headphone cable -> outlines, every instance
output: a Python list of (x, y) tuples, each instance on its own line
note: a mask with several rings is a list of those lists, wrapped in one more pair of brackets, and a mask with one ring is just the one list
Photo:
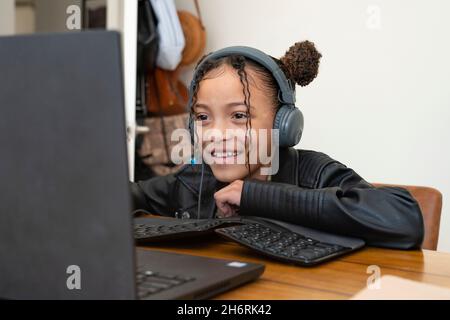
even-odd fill
[[(201, 207), (202, 193), (203, 186), (204, 168), (204, 164), (203, 159), (204, 158), (200, 157), (201, 165), (201, 173), (199, 187), (199, 191), (197, 209), (197, 220), (201, 219), (200, 218)], [(194, 138), (194, 163), (196, 163), (195, 159), (196, 159), (195, 153), (196, 149), (196, 144), (200, 143), (199, 142), (199, 137), (197, 132), (194, 127), (195, 123), (192, 119), (191, 117), (189, 123), (189, 127), (191, 130), (192, 126), (194, 129), (193, 131), (189, 130), (191, 134), (193, 133), (197, 139), (197, 141), (196, 142)]]
[(202, 197), (202, 187), (203, 183), (204, 169), (204, 165), (202, 160), (201, 167), (201, 174), (199, 188), (198, 206), (197, 209), (197, 220), (201, 219), (200, 218), (201, 205)]

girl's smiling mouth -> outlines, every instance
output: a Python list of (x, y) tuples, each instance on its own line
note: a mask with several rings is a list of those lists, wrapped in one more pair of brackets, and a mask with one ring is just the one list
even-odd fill
[[(214, 164), (238, 164), (239, 162), (238, 160), (240, 155), (241, 155), (245, 152), (242, 150), (219, 150), (213, 149), (210, 153), (211, 159)], [(243, 160), (244, 162), (242, 163), (245, 163), (245, 159)]]

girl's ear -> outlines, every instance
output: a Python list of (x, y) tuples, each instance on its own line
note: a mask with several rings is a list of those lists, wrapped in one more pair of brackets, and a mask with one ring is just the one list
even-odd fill
[(300, 86), (305, 86), (312, 82), (317, 75), (320, 61), (321, 53), (317, 51), (313, 42), (307, 41), (298, 42), (291, 46), (286, 52), (284, 56), (280, 58), (281, 66), (287, 77)]

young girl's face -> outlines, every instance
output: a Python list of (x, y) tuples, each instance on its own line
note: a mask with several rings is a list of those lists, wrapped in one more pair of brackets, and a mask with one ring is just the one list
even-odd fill
[[(270, 135), (273, 124), (276, 108), (267, 94), (267, 90), (256, 72), (249, 67), (245, 68), (247, 74), (250, 94), (250, 110), (248, 110), (245, 102), (244, 88), (237, 71), (228, 65), (223, 65), (211, 71), (200, 81), (197, 96), (197, 102), (194, 106), (194, 118), (196, 122), (196, 129), (204, 151), (203, 155), (209, 157), (208, 162), (216, 179), (223, 182), (232, 182), (249, 176), (249, 168), (246, 164), (246, 150), (254, 150), (262, 148), (266, 148), (265, 154), (270, 155), (271, 140)], [(261, 175), (260, 171), (261, 165), (259, 155), (255, 161), (250, 161), (250, 177), (265, 180), (266, 176)], [(247, 129), (250, 129), (250, 122), (252, 131), (249, 136)], [(261, 135), (265, 135), (265, 139), (261, 139)], [(244, 138), (247, 132), (247, 139)]]

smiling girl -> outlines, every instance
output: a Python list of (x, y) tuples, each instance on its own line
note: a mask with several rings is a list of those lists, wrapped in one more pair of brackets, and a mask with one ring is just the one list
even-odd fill
[[(232, 47), (225, 56), (206, 55), (197, 64), (191, 86), (190, 112), (198, 142), (204, 149), (205, 164), (186, 164), (177, 173), (131, 184), (134, 208), (161, 215), (191, 218), (208, 218), (247, 215), (271, 218), (339, 234), (362, 238), (370, 245), (407, 249), (420, 246), (424, 235), (422, 214), (416, 201), (405, 189), (393, 187), (376, 188), (362, 178), (350, 168), (320, 152), (292, 148), (299, 141), (303, 124), (301, 114), (285, 96), (295, 97), (295, 84), (306, 87), (317, 75), (321, 56), (312, 42), (304, 41), (293, 44), (281, 59), (277, 59), (258, 51), (262, 59), (258, 61), (242, 47)], [(258, 156), (251, 161), (251, 150), (265, 149), (270, 154), (278, 154), (277, 169), (271, 174), (263, 174), (263, 169), (274, 164), (267, 164)], [(280, 141), (274, 144), (272, 132), (273, 128), (279, 129)], [(229, 132), (243, 132), (243, 135), (230, 134)], [(285, 129), (285, 123), (295, 127)]]

